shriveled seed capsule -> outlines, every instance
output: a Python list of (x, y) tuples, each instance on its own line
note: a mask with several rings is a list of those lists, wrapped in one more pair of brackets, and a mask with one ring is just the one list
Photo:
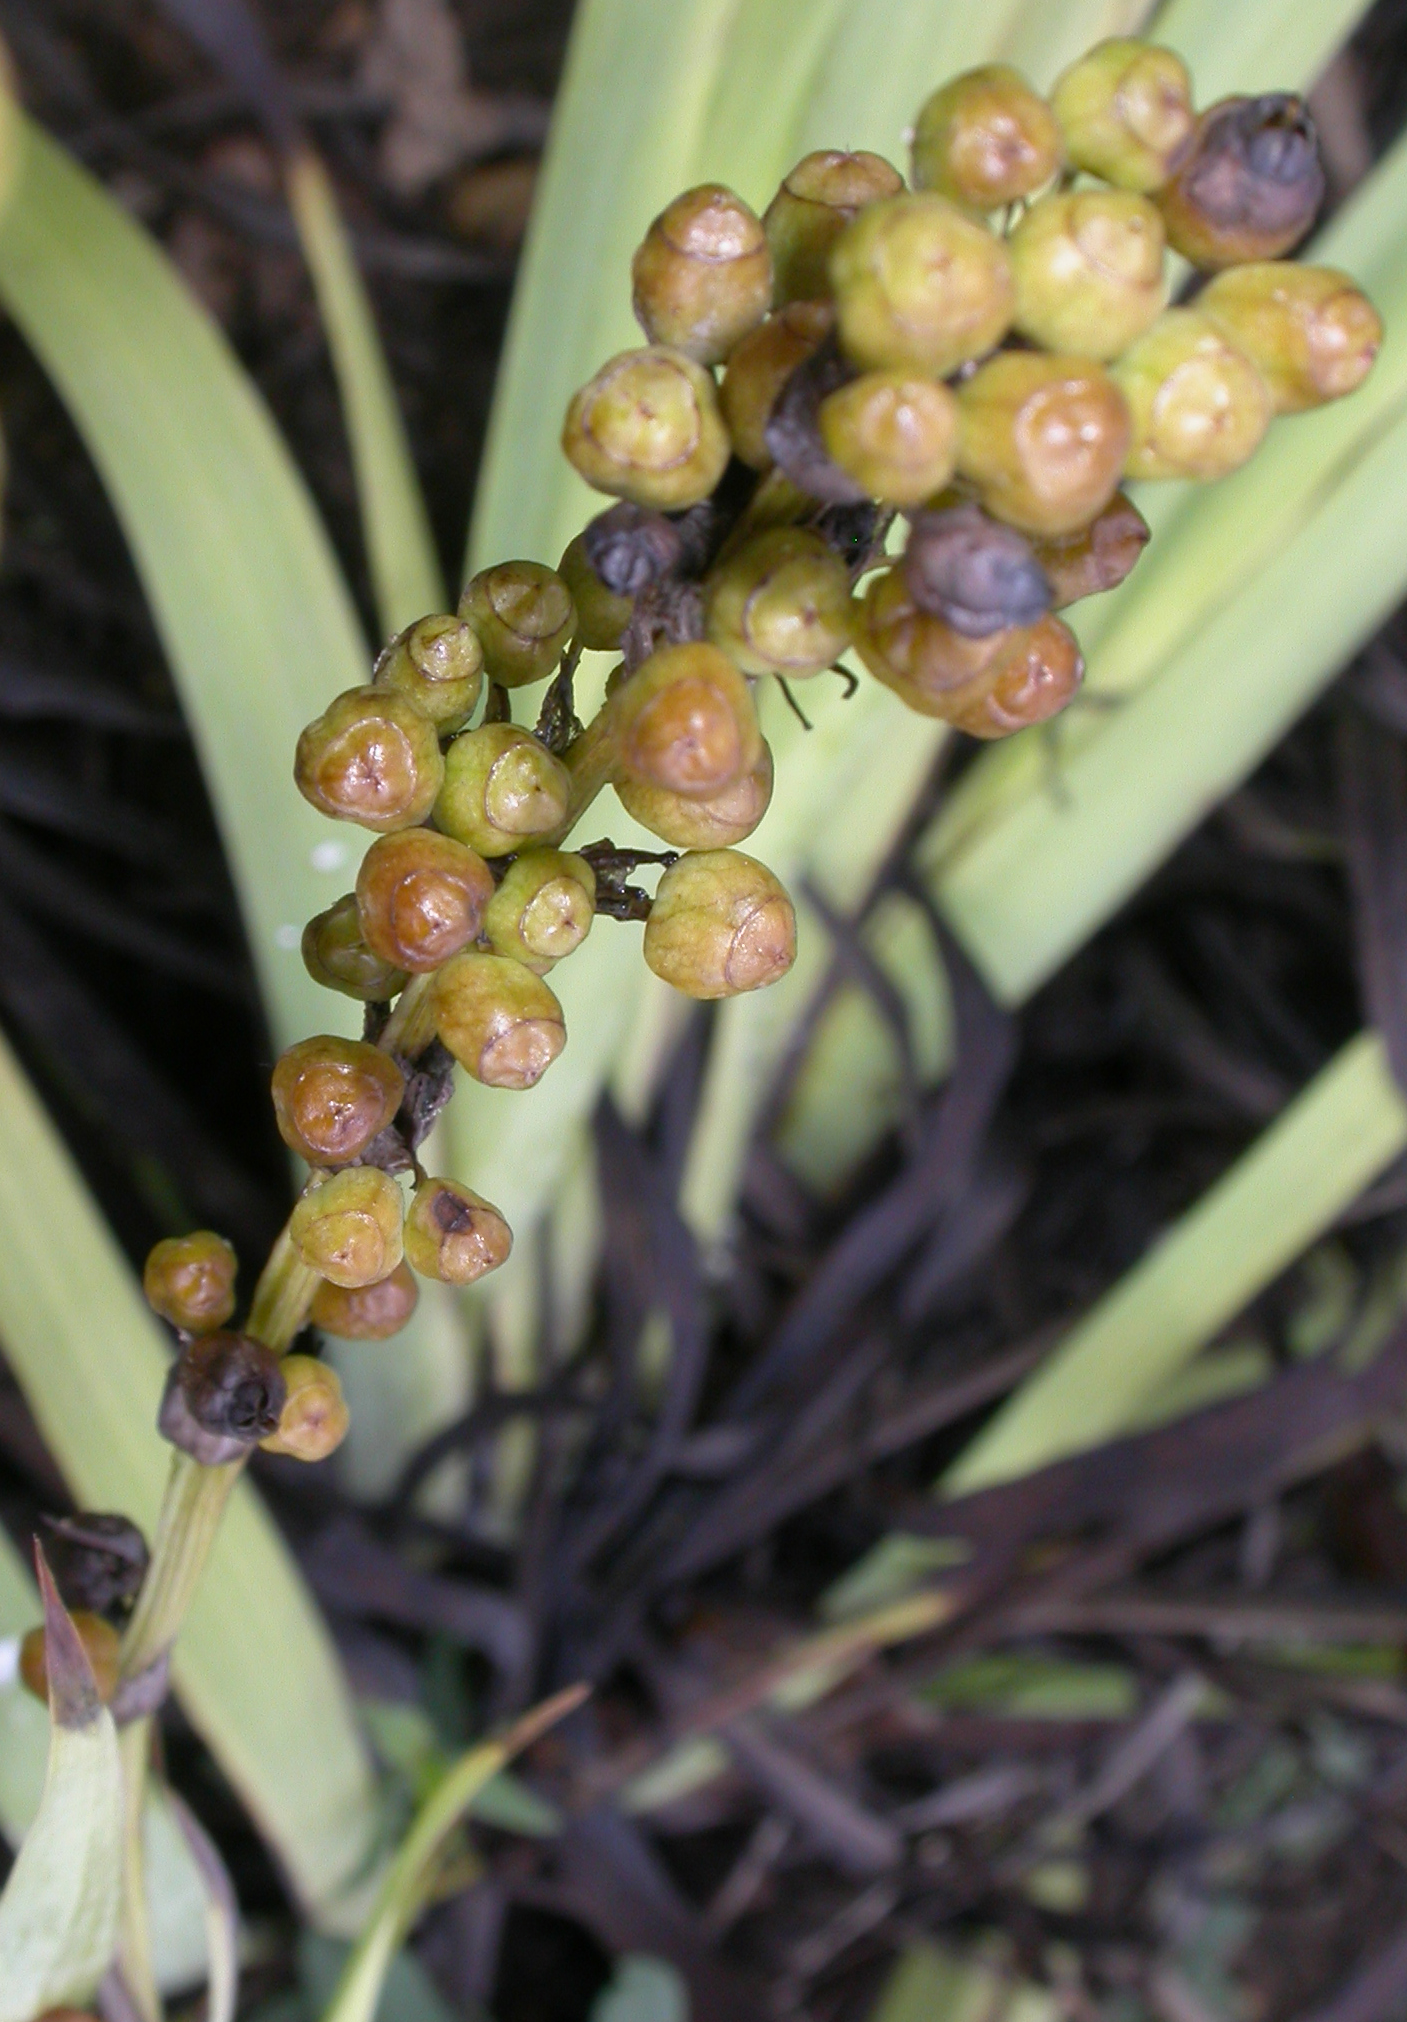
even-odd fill
[(561, 440), (565, 454), (584, 479), (596, 489), (663, 510), (686, 508), (710, 495), (727, 465), (730, 447), (711, 375), (680, 352), (661, 345), (616, 355), (571, 399)]
[(489, 859), (506, 855), (559, 828), (568, 813), (571, 795), (571, 778), (559, 759), (525, 728), (506, 723), (491, 723), (461, 734), (448, 748), (443, 789), (433, 809), (437, 827)]
[(444, 735), (466, 723), (478, 700), (483, 682), (484, 651), (474, 630), (460, 618), (446, 613), (422, 617), (384, 648), (374, 667), (373, 685), (402, 692)]
[[(112, 1700), (120, 1679), (121, 1639), (118, 1632), (102, 1615), (86, 1610), (75, 1610), (70, 1612), (70, 1620), (91, 1666), (100, 1701), (106, 1705)], [(46, 1634), (42, 1626), (31, 1629), (21, 1640), (19, 1656), (19, 1675), (24, 1688), (46, 1705), (49, 1699)]]
[(911, 594), (902, 566), (876, 573), (866, 592), (855, 642), (861, 658), (871, 673), (917, 712), (942, 717), (949, 694), (966, 688), (987, 671), (1011, 634), (1008, 628), (981, 635), (958, 631), (945, 619), (924, 609)]
[(44, 1550), (60, 1595), (69, 1611), (85, 1609), (100, 1615), (126, 1615), (139, 1592), (151, 1559), (147, 1543), (140, 1529), (128, 1518), (116, 1513), (84, 1512), (61, 1518), (45, 1518)]
[[(868, 495), (860, 482), (830, 456), (820, 432), (820, 406), (825, 399), (851, 382), (856, 376), (831, 335), (792, 371), (774, 402), (763, 431), (764, 445), (773, 463), (797, 490), (832, 505), (868, 504)], [(783, 500), (784, 519), (791, 520), (791, 505)]]
[(818, 534), (800, 527), (782, 527), (763, 532), (746, 541), (717, 567), (706, 583), (706, 626), (709, 639), (744, 673), (808, 677), (832, 665), (850, 643), (852, 598), (846, 566)]
[(766, 428), (774, 406), (793, 372), (817, 351), (833, 327), (835, 313), (828, 302), (794, 301), (784, 306), (740, 342), (729, 358), (720, 389), (720, 404), (736, 456), (752, 468), (763, 472), (772, 467), (773, 455), (766, 442)]
[(1157, 208), (1141, 195), (1111, 189), (1048, 194), (1032, 206), (1013, 231), (1007, 244), (1016, 284), (1016, 328), (1046, 349), (1105, 360), (1116, 356), (1149, 327), (1165, 305), (1166, 293), (1164, 274), (1165, 231)]
[(710, 850), (727, 847), (746, 839), (758, 826), (770, 803), (773, 787), (773, 763), (770, 749), (764, 741), (758, 764), (717, 795), (706, 798), (691, 798), (625, 779), (616, 782), (616, 794), (628, 814), (660, 839), (677, 848)]
[(246, 1335), (219, 1331), (187, 1342), (174, 1366), (177, 1386), (192, 1420), (202, 1431), (214, 1437), (252, 1445), (276, 1428), (287, 1392), (278, 1358), (262, 1343)]
[(1156, 194), (1171, 245), (1199, 268), (1217, 269), (1243, 262), (1270, 260), (1290, 250), (1309, 230), (1324, 198), (1325, 184), (1314, 123), (1303, 101), (1293, 94), (1273, 93), (1254, 98), (1234, 97), (1218, 102), (1201, 115), (1193, 138), (1172, 179)]
[(407, 1323), (418, 1303), (418, 1285), (404, 1260), (388, 1276), (370, 1285), (346, 1289), (323, 1279), (314, 1294), (309, 1316), (314, 1325), (328, 1334), (341, 1339), (380, 1340), (395, 1336)]
[(311, 1165), (340, 1166), (356, 1159), (395, 1116), (404, 1094), (404, 1076), (389, 1055), (372, 1045), (325, 1034), (295, 1043), (282, 1054), (273, 1071), (272, 1092), (276, 1123), (285, 1143)]
[(1008, 637), (993, 663), (970, 689), (953, 692), (943, 713), (953, 726), (971, 736), (987, 740), (1004, 737), (1049, 719), (1070, 702), (1083, 678), (1084, 664), (1075, 635), (1060, 619), (1049, 617)]
[(1060, 126), (1070, 163), (1123, 189), (1147, 194), (1166, 184), (1190, 140), (1195, 124), (1191, 80), (1185, 64), (1172, 50), (1130, 38), (1111, 38), (1095, 46), (1060, 75), (1051, 93), (1051, 107)]
[(924, 193), (886, 198), (864, 210), (838, 237), (830, 261), (842, 350), (860, 369), (898, 367), (943, 377), (995, 347), (1009, 328), (1015, 305), (1011, 267), (1004, 247), (984, 225), (938, 194)]
[(1116, 587), (1130, 573), (1151, 536), (1143, 516), (1123, 492), (1117, 492), (1106, 509), (1083, 529), (1036, 544), (1033, 551), (1054, 595), (1054, 608), (1063, 608), (1086, 597)]
[(569, 590), (576, 615), (576, 640), (588, 650), (616, 651), (634, 609), (634, 596), (616, 594), (606, 586), (587, 557), (585, 535), (577, 535), (566, 549), (558, 565), (558, 571)]
[(1252, 362), (1222, 335), (1214, 321), (1195, 309), (1171, 309), (1111, 368), (1132, 416), (1133, 438), (1125, 469), (1129, 477), (1215, 479), (1244, 464), (1259, 445), (1273, 413), (1270, 392)]
[(687, 796), (708, 797), (719, 793), (756, 764), (762, 745), (751, 690), (733, 662), (711, 644), (696, 643), (659, 647), (616, 692), (610, 703), (618, 770), (629, 778)]
[(459, 1286), (471, 1284), (506, 1261), (512, 1246), (512, 1232), (499, 1210), (460, 1182), (432, 1177), (417, 1187), (406, 1221), (406, 1253), (417, 1272), (441, 1282)]
[(538, 974), (544, 974), (578, 947), (590, 931), (594, 917), (596, 877), (586, 857), (553, 849), (532, 849), (516, 858), (491, 900), (484, 917), (484, 933), (494, 953), (512, 958)]
[(789, 172), (762, 218), (772, 255), (775, 301), (779, 306), (796, 301), (817, 301), (829, 292), (828, 263), (832, 247), (843, 228), (868, 204), (903, 192), (903, 178), (890, 163), (874, 153), (827, 150), (809, 153)]
[(1089, 521), (1108, 503), (1119, 483), (1131, 440), (1131, 423), (1122, 392), (1103, 367), (1087, 359), (1010, 350), (980, 367), (960, 390), (961, 428), (958, 470), (978, 487), (982, 503), (990, 513), (1027, 532), (1048, 535), (1070, 531)]
[(766, 236), (759, 218), (734, 192), (719, 184), (705, 184), (680, 195), (655, 219), (632, 261), (633, 308), (649, 342), (675, 347), (703, 366), (721, 362), (744, 334), (762, 320), (772, 301), (772, 265)]
[(1268, 387), (1277, 414), (1302, 412), (1353, 392), (1368, 374), (1382, 342), (1383, 326), (1376, 309), (1348, 275), (1333, 269), (1276, 260), (1235, 266), (1216, 276), (1197, 298), (1197, 308), (1254, 364)]
[(475, 938), (494, 890), (492, 873), (478, 852), (444, 834), (421, 828), (379, 838), (367, 851), (358, 873), (356, 894), (363, 935), (371, 949), (385, 961), (414, 974), (432, 970)]
[(1032, 624), (1052, 607), (1052, 589), (1028, 541), (1017, 531), (994, 520), (973, 504), (914, 515), (901, 571), (907, 593), (921, 611), (941, 618), (963, 637), (984, 638), (1010, 627)]
[(440, 788), (443, 768), (436, 727), (407, 696), (392, 689), (367, 686), (344, 692), (299, 736), (295, 760), (295, 780), (304, 797), (322, 813), (382, 832), (413, 826), (424, 820)]
[(182, 1237), (160, 1240), (149, 1253), (143, 1270), (143, 1293), (152, 1309), (176, 1327), (196, 1334), (223, 1326), (234, 1309), (237, 1261), (234, 1249), (226, 1240), (211, 1231), (197, 1231)]
[(302, 957), (309, 974), (316, 982), (363, 1002), (385, 1002), (396, 996), (409, 980), (408, 974), (375, 955), (364, 940), (356, 895), (351, 892), (308, 921), (302, 936)]
[(830, 457), (852, 476), (869, 496), (895, 506), (915, 506), (939, 492), (952, 476), (956, 459), (958, 423), (956, 399), (946, 386), (910, 372), (893, 369), (867, 372), (822, 400), (817, 414), (821, 438)]
[(690, 997), (707, 1000), (733, 996), (772, 984), (788, 971), (795, 959), (796, 927), (793, 907), (784, 887), (766, 867), (736, 850), (689, 852), (663, 874), (646, 923), (643, 946), (646, 963), (657, 976)]
[(560, 1003), (544, 981), (519, 962), (498, 955), (468, 952), (458, 955), (437, 972), (433, 986), (436, 1027), (440, 1040), (472, 1077), (492, 1087), (527, 1089), (538, 1081), (565, 1045), (565, 1025)]
[(593, 518), (581, 536), (587, 560), (603, 585), (621, 598), (632, 598), (678, 571), (685, 559), (685, 538), (680, 524), (661, 513), (623, 501)]
[(334, 1285), (352, 1289), (374, 1285), (385, 1279), (401, 1260), (403, 1204), (399, 1186), (386, 1173), (373, 1165), (342, 1170), (297, 1201), (289, 1221), (289, 1238), (302, 1261)]
[(1011, 65), (995, 64), (976, 68), (950, 80), (931, 95), (918, 114), (912, 144), (912, 178), (915, 189), (933, 191), (982, 211), (990, 211), (1028, 196), (1048, 183), (1065, 161), (1061, 130), (1052, 109)]
[(572, 634), (576, 615), (568, 587), (556, 571), (533, 561), (509, 561), (484, 570), (473, 576), (460, 598), (459, 613), (479, 638), (489, 678), (510, 689), (550, 676)]
[(349, 1413), (339, 1377), (330, 1366), (312, 1356), (287, 1355), (281, 1365), (287, 1392), (275, 1431), (261, 1440), (262, 1450), (312, 1463), (326, 1458), (340, 1446), (349, 1428)]

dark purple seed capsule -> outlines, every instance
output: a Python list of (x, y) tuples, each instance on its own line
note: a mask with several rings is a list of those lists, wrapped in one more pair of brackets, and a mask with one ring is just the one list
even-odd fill
[(221, 1331), (193, 1339), (185, 1345), (176, 1365), (182, 1395), (193, 1419), (206, 1433), (252, 1444), (276, 1430), (286, 1395), (286, 1384), (276, 1356), (264, 1344), (246, 1335)]
[(1010, 627), (1033, 624), (1049, 611), (1054, 600), (1051, 585), (1023, 535), (993, 520), (974, 504), (914, 515), (903, 564), (904, 582), (917, 607), (944, 620), (953, 630), (969, 638), (986, 637)]
[(593, 519), (583, 531), (583, 545), (588, 563), (604, 586), (617, 596), (633, 597), (673, 573), (679, 567), (683, 546), (677, 528), (662, 514), (624, 500)]
[(772, 408), (764, 432), (764, 442), (777, 467), (803, 492), (828, 504), (855, 504), (869, 498), (864, 488), (827, 453), (819, 430), (818, 413), (821, 401), (857, 376), (842, 356), (832, 336), (790, 374)]

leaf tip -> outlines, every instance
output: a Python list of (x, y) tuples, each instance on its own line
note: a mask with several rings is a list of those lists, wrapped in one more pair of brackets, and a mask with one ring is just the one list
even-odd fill
[(35, 1539), (36, 1572), (44, 1611), (45, 1653), (51, 1715), (56, 1724), (69, 1730), (86, 1728), (96, 1721), (103, 1709), (93, 1668), (78, 1632), (59, 1595), (40, 1541)]

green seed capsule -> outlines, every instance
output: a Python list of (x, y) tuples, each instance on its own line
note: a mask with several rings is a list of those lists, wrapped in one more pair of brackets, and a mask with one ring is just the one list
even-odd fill
[(1051, 105), (1062, 132), (1067, 155), (1072, 166), (1099, 176), (1122, 189), (1148, 194), (1165, 185), (1191, 139), (1195, 123), (1190, 75), (1181, 59), (1171, 50), (1130, 38), (1111, 38), (1097, 45), (1060, 75), (1051, 94)]
[(820, 300), (829, 293), (828, 263), (832, 248), (843, 227), (871, 203), (903, 192), (903, 178), (890, 163), (874, 153), (826, 150), (809, 153), (790, 171), (764, 214), (763, 224), (772, 253), (775, 304)]
[(1016, 327), (1046, 349), (1103, 360), (1117, 356), (1153, 323), (1167, 299), (1164, 271), (1165, 234), (1159, 212), (1145, 197), (1120, 190), (1051, 193), (1034, 204), (1012, 233), (1007, 245), (1016, 283)]
[(287, 1355), (280, 1364), (286, 1387), (286, 1395), (276, 1430), (259, 1442), (263, 1450), (312, 1463), (326, 1458), (340, 1446), (349, 1428), (349, 1413), (338, 1375), (330, 1366), (311, 1356)]
[(1063, 608), (1086, 597), (1115, 587), (1129, 575), (1151, 536), (1147, 522), (1123, 492), (1117, 492), (1110, 504), (1083, 529), (1036, 544), (1033, 553), (1052, 590), (1055, 608)]
[(800, 527), (770, 529), (747, 540), (717, 567), (706, 582), (706, 628), (710, 641), (745, 673), (805, 677), (831, 666), (850, 643), (852, 598), (846, 566), (819, 535)]
[(351, 1288), (373, 1285), (386, 1277), (401, 1260), (403, 1203), (397, 1183), (375, 1166), (345, 1168), (296, 1203), (289, 1222), (290, 1239), (303, 1262), (335, 1285)]
[(403, 1329), (417, 1306), (419, 1294), (416, 1280), (404, 1260), (384, 1278), (369, 1285), (347, 1289), (322, 1279), (313, 1297), (309, 1316), (314, 1326), (339, 1339), (379, 1340), (390, 1338)]
[(409, 980), (408, 974), (383, 960), (369, 949), (363, 936), (356, 894), (351, 893), (338, 900), (333, 906), (309, 920), (302, 935), (302, 956), (309, 974), (316, 982), (363, 1002), (385, 1002), (396, 996)]
[(582, 477), (598, 490), (663, 510), (683, 509), (702, 500), (714, 490), (727, 464), (730, 447), (711, 375), (679, 351), (659, 346), (622, 353), (610, 360), (570, 401), (562, 438), (563, 451)]
[(506, 723), (491, 723), (462, 734), (450, 745), (445, 760), (444, 786), (434, 808), (434, 821), (442, 831), (488, 858), (499, 857), (559, 828), (568, 813), (572, 780), (561, 762), (526, 729)]
[(681, 194), (655, 219), (632, 262), (633, 308), (650, 343), (672, 346), (703, 366), (722, 362), (742, 336), (760, 322), (770, 306), (772, 293), (771, 257), (761, 221), (743, 201), (721, 184), (706, 184)]
[(615, 790), (624, 809), (641, 825), (674, 848), (702, 850), (722, 849), (746, 839), (758, 826), (770, 803), (773, 787), (772, 753), (764, 741), (758, 763), (717, 795), (707, 798), (690, 798), (628, 780), (618, 780)]
[(460, 728), (474, 710), (482, 687), (483, 650), (473, 629), (460, 618), (443, 614), (424, 617), (405, 630), (384, 649), (375, 664), (373, 685), (402, 692), (443, 735)]
[(900, 369), (865, 373), (822, 400), (817, 414), (820, 433), (826, 452), (876, 500), (900, 507), (917, 506), (941, 490), (953, 475), (956, 459), (959, 417), (955, 397), (945, 385)]
[(512, 1233), (506, 1220), (494, 1206), (457, 1181), (432, 1177), (416, 1188), (407, 1219), (405, 1236), (407, 1256), (420, 1274), (456, 1286), (470, 1285), (505, 1262), (512, 1248)]
[(794, 301), (783, 307), (741, 341), (729, 357), (720, 392), (720, 404), (736, 456), (755, 470), (766, 472), (774, 462), (765, 438), (766, 425), (779, 395), (795, 369), (813, 355), (834, 326), (834, 312), (828, 302)]
[(590, 931), (594, 917), (596, 878), (590, 863), (582, 856), (553, 849), (536, 849), (523, 852), (509, 868), (486, 910), (483, 931), (494, 953), (512, 958), (541, 976), (578, 947)]
[(366, 853), (358, 874), (356, 895), (363, 936), (373, 952), (387, 962), (413, 974), (431, 971), (475, 938), (494, 890), (492, 874), (479, 853), (446, 835), (427, 829), (417, 829), (379, 838)]
[(545, 982), (519, 962), (498, 955), (469, 952), (458, 955), (437, 972), (433, 986), (436, 1027), (440, 1040), (472, 1077), (489, 1086), (520, 1090), (530, 1088), (540, 1079), (565, 1044), (565, 1026), (560, 1004)]
[(550, 676), (571, 637), (576, 620), (570, 592), (558, 572), (533, 561), (509, 561), (479, 572), (471, 580), (460, 597), (459, 613), (479, 638), (489, 678), (510, 689)]
[(280, 1056), (271, 1078), (275, 1120), (285, 1143), (311, 1165), (340, 1166), (354, 1161), (394, 1118), (404, 1095), (404, 1075), (387, 1053), (367, 1043), (324, 1034), (295, 1043)]
[(176, 1327), (194, 1334), (222, 1327), (234, 1309), (237, 1260), (233, 1246), (211, 1231), (198, 1231), (185, 1236), (160, 1240), (149, 1253), (143, 1271), (143, 1293), (152, 1309)]
[(1201, 116), (1191, 142), (1172, 179), (1156, 194), (1171, 246), (1198, 267), (1214, 270), (1245, 262), (1271, 260), (1289, 251), (1308, 231), (1324, 198), (1325, 185), (1314, 124), (1303, 101), (1293, 94), (1277, 93), (1254, 98), (1233, 97), (1212, 106)]
[(1120, 390), (1103, 367), (1087, 359), (1010, 350), (982, 365), (960, 390), (961, 430), (958, 469), (978, 488), (986, 510), (1026, 532), (1048, 535), (1071, 531), (1089, 521), (1108, 503), (1119, 483), (1131, 440), (1130, 417)]
[(439, 790), (444, 771), (436, 729), (407, 696), (388, 689), (367, 686), (344, 692), (299, 736), (295, 759), (295, 781), (305, 798), (322, 813), (381, 832), (413, 826), (424, 820)]
[(795, 912), (784, 887), (766, 867), (736, 850), (723, 849), (688, 853), (663, 874), (644, 931), (644, 957), (652, 972), (687, 996), (705, 1000), (729, 997), (769, 985), (788, 972), (796, 956)]
[(992, 64), (963, 73), (933, 93), (918, 113), (912, 145), (912, 178), (915, 189), (930, 190), (982, 211), (991, 211), (1026, 197), (1049, 182), (1063, 164), (1064, 149), (1059, 125), (1050, 107), (1010, 65)]
[(663, 646), (648, 658), (611, 697), (611, 728), (616, 748), (617, 770), (627, 778), (689, 797), (716, 796), (757, 763), (762, 740), (750, 688), (732, 661), (710, 643)]
[(841, 349), (861, 369), (897, 367), (941, 378), (993, 348), (1007, 331), (1014, 312), (1014, 285), (1006, 250), (985, 226), (936, 193), (898, 196), (872, 204), (841, 232), (831, 255), (830, 272), (836, 298)]
[(616, 595), (602, 581), (587, 556), (584, 534), (576, 536), (566, 549), (558, 565), (558, 572), (568, 588), (576, 614), (576, 639), (588, 650), (616, 651), (634, 609), (634, 597)]
[(1299, 413), (1353, 392), (1369, 372), (1382, 342), (1383, 324), (1372, 304), (1347, 275), (1332, 269), (1285, 261), (1242, 264), (1217, 275), (1198, 297), (1196, 306), (1256, 367), (1268, 387), (1276, 414)]
[(1165, 313), (1112, 369), (1129, 407), (1134, 432), (1125, 470), (1130, 477), (1215, 479), (1244, 464), (1259, 445), (1273, 413), (1270, 393), (1253, 363), (1224, 337), (1210, 318), (1194, 309), (1173, 309)]

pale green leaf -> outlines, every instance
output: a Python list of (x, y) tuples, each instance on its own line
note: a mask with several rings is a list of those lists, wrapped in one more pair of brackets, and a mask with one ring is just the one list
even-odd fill
[(611, 1981), (597, 1995), (590, 2008), (590, 2022), (688, 2022), (690, 2007), (687, 1987), (678, 1971), (667, 1960), (646, 1954), (625, 1954), (618, 1959)]

